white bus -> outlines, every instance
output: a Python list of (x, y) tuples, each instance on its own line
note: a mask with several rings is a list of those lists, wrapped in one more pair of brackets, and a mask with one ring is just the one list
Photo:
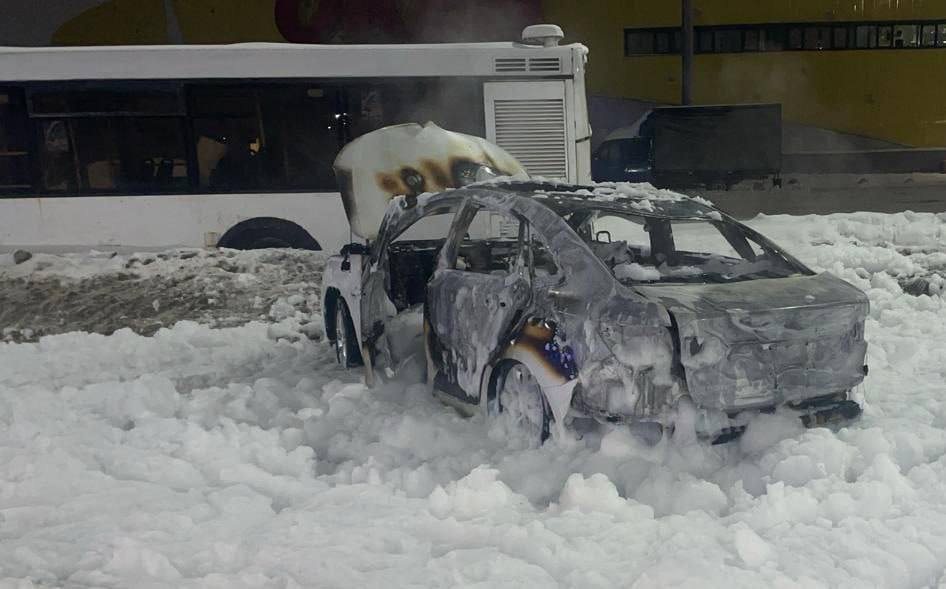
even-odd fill
[(485, 137), (515, 155), (531, 174), (580, 182), (590, 180), (589, 128), (584, 83), (585, 47), (558, 44), (562, 30), (549, 24), (526, 28), (522, 42), (419, 45), (358, 45), (240, 44), (232, 45), (36, 48), (0, 48), (0, 248), (160, 248), (177, 246), (250, 248), (280, 246), (336, 250), (350, 236), (331, 166), (342, 145), (362, 133), (397, 123), (433, 121), (444, 128)]

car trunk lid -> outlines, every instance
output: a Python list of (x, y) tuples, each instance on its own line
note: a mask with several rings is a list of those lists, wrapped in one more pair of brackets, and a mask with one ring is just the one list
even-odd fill
[(723, 284), (665, 284), (634, 287), (643, 295), (666, 306), (676, 322), (681, 361), (691, 396), (701, 405), (730, 411), (793, 402), (850, 389), (863, 380), (866, 345), (863, 336), (863, 325), (868, 309), (867, 296), (851, 285), (827, 273), (817, 275), (753, 280)]

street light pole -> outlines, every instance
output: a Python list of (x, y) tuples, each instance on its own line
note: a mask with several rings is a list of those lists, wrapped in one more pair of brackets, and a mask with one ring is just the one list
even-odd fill
[(682, 11), (681, 15), (682, 25), (682, 45), (681, 49), (682, 57), (682, 85), (681, 104), (688, 105), (692, 103), (692, 75), (694, 47), (693, 4), (693, 0), (682, 0)]

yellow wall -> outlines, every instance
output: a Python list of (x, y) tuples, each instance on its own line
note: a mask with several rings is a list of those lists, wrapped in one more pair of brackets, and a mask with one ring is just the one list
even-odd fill
[(179, 25), (185, 42), (212, 43), (227, 43), (244, 42), (248, 40), (260, 41), (286, 42), (275, 24), (273, 0), (240, 0), (237, 7), (232, 0), (173, 0)]
[(52, 43), (58, 45), (127, 44), (158, 44), (167, 42), (164, 10), (162, 0), (113, 0), (89, 9), (65, 23), (53, 34)]
[[(174, 42), (168, 31), (164, 0), (109, 0), (89, 9), (64, 23), (53, 36), (52, 43), (56, 45), (158, 44)], [(180, 43), (231, 43), (247, 41), (285, 41), (274, 22), (274, 0), (242, 0), (235, 6), (233, 0), (173, 0), (171, 4), (181, 36)]]
[[(694, 63), (694, 103), (699, 103), (781, 102), (785, 120), (917, 146), (946, 146), (946, 49), (904, 49), (900, 50), (797, 51), (733, 54), (697, 54)], [(680, 56), (623, 56), (624, 28), (680, 25), (679, 0), (597, 0), (580, 4), (569, 0), (544, 0), (547, 20), (563, 25), (569, 41), (580, 41), (590, 46), (588, 91), (595, 95), (630, 98), (665, 103), (680, 102)], [(782, 2), (751, 0), (694, 0), (697, 25), (781, 22), (923, 19), (946, 19), (946, 0), (801, 0)]]

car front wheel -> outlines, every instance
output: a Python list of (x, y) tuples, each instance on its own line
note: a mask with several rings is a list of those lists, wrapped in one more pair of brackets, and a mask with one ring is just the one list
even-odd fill
[(340, 297), (336, 304), (335, 313), (335, 347), (336, 359), (341, 366), (346, 369), (356, 366), (361, 365), (361, 356), (353, 324), (347, 304)]
[(503, 366), (496, 383), (496, 397), (499, 415), (509, 426), (523, 432), (531, 444), (540, 445), (550, 437), (551, 412), (544, 394), (538, 382), (526, 366), (518, 362), (511, 362)]

